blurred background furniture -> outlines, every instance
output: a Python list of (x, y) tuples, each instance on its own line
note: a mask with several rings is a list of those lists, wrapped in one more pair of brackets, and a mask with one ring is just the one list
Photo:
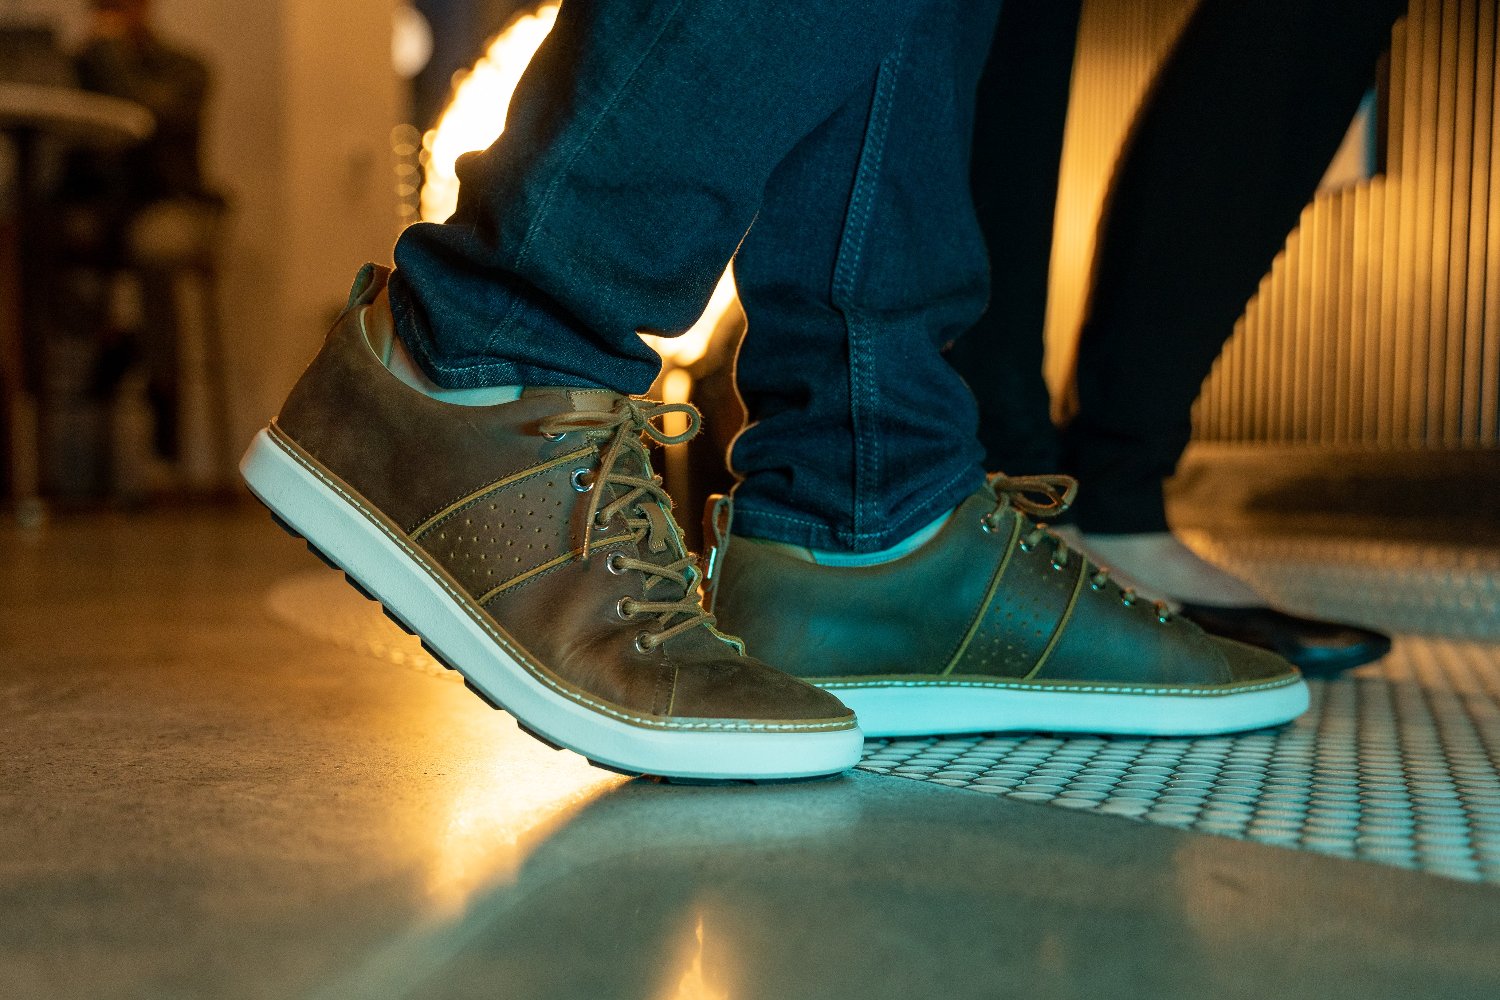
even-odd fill
[[(2, 181), (9, 191), (11, 252), (7, 255), (15, 264), (15, 273), (0, 331), (0, 387), (4, 397), (9, 459), (6, 482), (20, 520), (33, 523), (44, 516), (39, 487), (41, 460), (39, 450), (41, 436), (39, 398), (44, 389), (41, 370), (46, 297), (50, 282), (44, 250), (51, 242), (42, 208), (47, 195), (44, 175), (48, 168), (47, 158), (61, 148), (119, 149), (144, 140), (152, 132), (152, 117), (142, 106), (126, 100), (94, 94), (57, 82), (0, 82), (0, 130), (10, 146), (9, 175)], [(40, 49), (49, 36), (32, 29), (21, 38)]]

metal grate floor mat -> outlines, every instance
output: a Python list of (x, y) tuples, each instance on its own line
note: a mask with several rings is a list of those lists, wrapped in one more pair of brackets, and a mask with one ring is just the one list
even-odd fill
[(1182, 532), (1183, 539), (1204, 558), (1229, 567), (1267, 597), (1289, 608), (1321, 617), (1364, 624), (1394, 632), (1460, 638), (1500, 640), (1500, 549), (1408, 541), (1309, 537), (1227, 537), (1199, 531)]
[(1312, 682), (1313, 704), (1303, 717), (1283, 729), (1200, 739), (1062, 738), (1025, 734), (980, 737), (872, 740), (866, 746), (862, 769), (1057, 806), (1119, 815), (1159, 824), (1416, 869), (1460, 879), (1500, 883), (1500, 646), (1402, 637), (1389, 657), (1336, 681)]

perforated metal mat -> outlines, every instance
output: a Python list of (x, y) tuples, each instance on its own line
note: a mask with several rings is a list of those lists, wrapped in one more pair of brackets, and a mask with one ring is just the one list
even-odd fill
[(1455, 638), (1500, 639), (1500, 549), (1415, 541), (1309, 537), (1229, 537), (1200, 532), (1183, 532), (1183, 539), (1202, 556), (1231, 568), (1269, 598), (1295, 610), (1398, 632)]
[(1336, 681), (1312, 682), (1312, 706), (1304, 716), (1285, 728), (1236, 736), (1193, 739), (1063, 738), (1033, 735), (869, 741), (861, 767), (872, 772), (925, 780), (985, 793), (1417, 869), (1461, 879), (1500, 881), (1500, 645), (1402, 638), (1387, 659)]

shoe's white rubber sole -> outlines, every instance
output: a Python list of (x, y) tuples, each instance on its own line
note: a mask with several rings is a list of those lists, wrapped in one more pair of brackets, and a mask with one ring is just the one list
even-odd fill
[(1220, 693), (1143, 693), (1105, 686), (1028, 686), (1017, 684), (909, 679), (873, 682), (845, 681), (813, 681), (854, 709), (866, 736), (875, 737), (1018, 731), (1150, 736), (1200, 736), (1251, 730), (1284, 724), (1301, 715), (1309, 705), (1309, 689), (1299, 678)]
[(858, 761), (864, 743), (859, 728), (799, 728), (792, 724), (750, 720), (628, 720), (628, 713), (602, 702), (589, 706), (518, 662), (523, 653), (483, 614), (464, 601), (452, 580), (420, 557), (418, 549), (347, 486), (283, 444), (267, 429), (258, 433), (241, 461), (240, 472), (254, 494), (278, 517), (422, 639), (431, 652), (462, 675), (490, 704), (505, 707), (527, 730), (547, 742), (579, 752), (600, 766), (629, 773), (702, 780), (772, 780), (816, 777), (844, 771)]

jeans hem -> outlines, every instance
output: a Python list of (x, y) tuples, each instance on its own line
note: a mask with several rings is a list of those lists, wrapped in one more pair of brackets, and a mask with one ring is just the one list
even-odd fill
[(831, 525), (827, 521), (748, 506), (736, 499), (733, 528), (735, 534), (816, 549), (860, 554), (881, 551), (904, 540), (973, 493), (984, 480), (984, 472), (977, 466), (968, 466), (932, 492), (930, 501), (910, 510), (878, 531), (860, 532)]

